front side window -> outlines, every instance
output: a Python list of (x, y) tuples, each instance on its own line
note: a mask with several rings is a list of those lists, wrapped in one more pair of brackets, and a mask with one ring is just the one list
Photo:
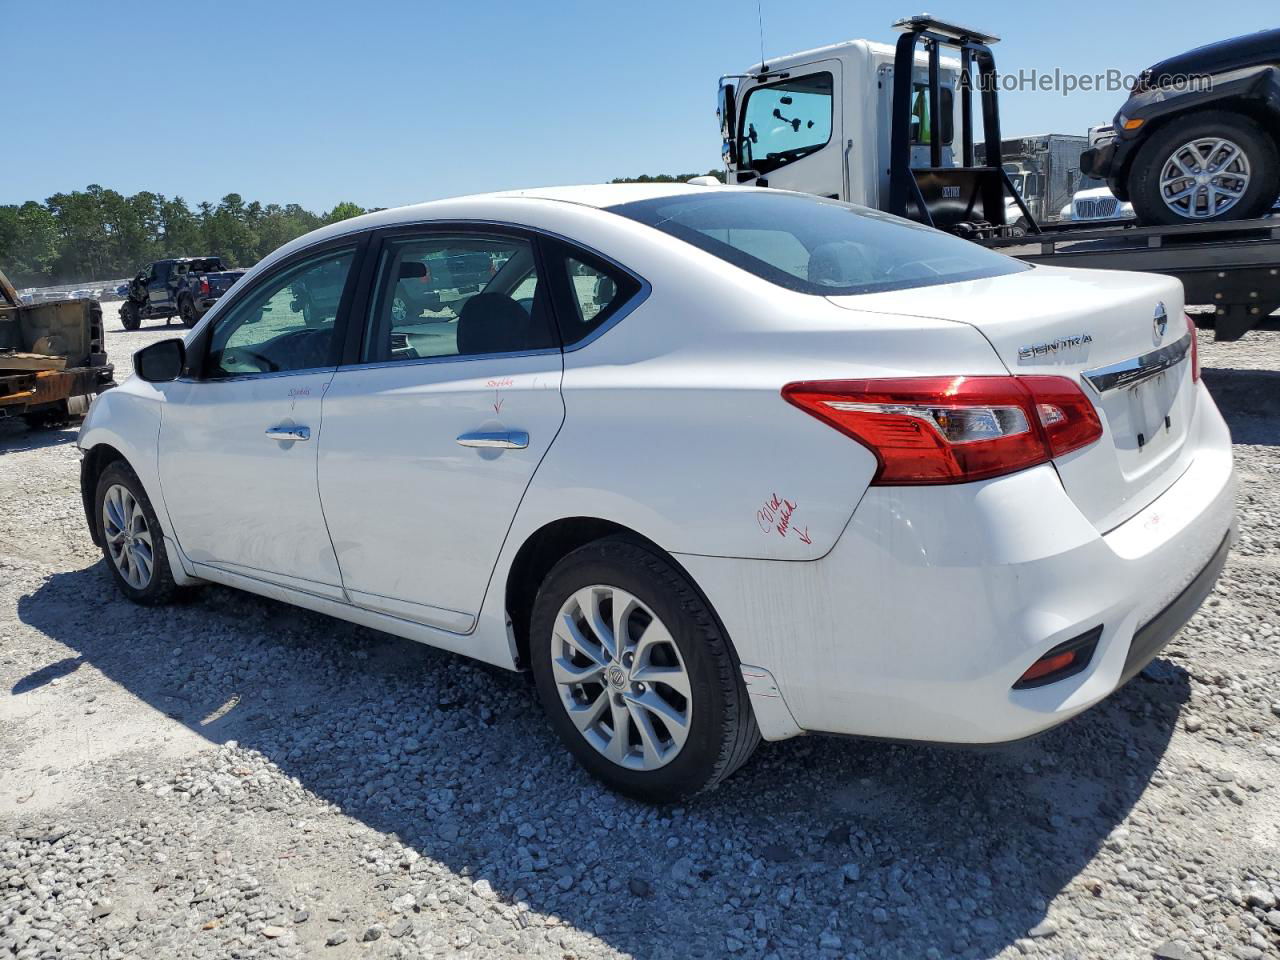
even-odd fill
[(354, 258), (354, 249), (344, 248), (290, 266), (256, 286), (217, 320), (211, 332), (204, 376), (215, 378), (308, 369), (327, 366), (335, 362), (334, 332), (343, 294)]
[(363, 355), (365, 362), (498, 354), (554, 348), (558, 345), (546, 301), (548, 293), (539, 278), (534, 246), (525, 239), (454, 235), (436, 235), (387, 242), (380, 260), (379, 276), (371, 304)]
[(672, 235), (779, 286), (804, 293), (822, 295), (846, 295), (932, 285), (1004, 275), (1030, 269), (1029, 265), (939, 231), (867, 208), (823, 198), (765, 190), (709, 190), (698, 194), (670, 196), (613, 206), (607, 209)]
[(831, 138), (833, 118), (833, 75), (829, 72), (821, 72), (755, 88), (749, 92), (744, 105), (741, 129), (742, 164), (762, 175), (824, 148)]

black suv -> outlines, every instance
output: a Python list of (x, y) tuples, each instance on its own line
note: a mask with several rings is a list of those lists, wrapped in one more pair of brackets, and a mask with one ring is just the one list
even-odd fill
[(1132, 204), (1139, 220), (1150, 225), (1247, 219), (1266, 214), (1280, 193), (1280, 28), (1207, 45), (1162, 61), (1142, 72), (1114, 120), (1115, 139), (1086, 151), (1081, 159), (1081, 172), (1105, 179), (1115, 196)]

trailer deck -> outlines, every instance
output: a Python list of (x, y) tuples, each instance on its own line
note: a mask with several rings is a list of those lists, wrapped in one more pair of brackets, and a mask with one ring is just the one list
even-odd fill
[(1020, 239), (1000, 238), (983, 240), (982, 244), (1031, 263), (1076, 267), (1153, 272), (1180, 279), (1186, 290), (1186, 304), (1213, 305), (1216, 340), (1236, 340), (1280, 307), (1280, 215), (1253, 220), (1159, 226), (1138, 226), (1128, 222), (1076, 224), (1064, 223), (1039, 225), (1040, 233)]

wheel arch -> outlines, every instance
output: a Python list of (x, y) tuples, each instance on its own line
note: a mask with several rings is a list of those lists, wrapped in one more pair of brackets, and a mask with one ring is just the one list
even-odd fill
[(514, 637), (517, 669), (528, 669), (530, 647), (530, 619), (539, 588), (553, 567), (571, 552), (594, 541), (611, 537), (626, 539), (640, 544), (660, 555), (683, 574), (713, 616), (735, 662), (739, 659), (731, 637), (709, 597), (691, 574), (672, 553), (642, 533), (617, 522), (591, 516), (569, 516), (547, 522), (530, 534), (516, 552), (507, 573), (504, 600)]
[(1118, 179), (1127, 186), (1137, 159), (1151, 139), (1179, 123), (1202, 114), (1235, 114), (1255, 122), (1280, 154), (1280, 110), (1271, 106), (1266, 99), (1251, 92), (1232, 92), (1225, 94), (1218, 99), (1198, 102), (1192, 106), (1155, 116), (1143, 130), (1140, 140), (1128, 153)]
[(102, 538), (95, 520), (95, 497), (98, 481), (104, 471), (114, 462), (123, 461), (128, 465), (128, 461), (123, 453), (109, 442), (101, 442), (85, 450), (81, 466), (81, 476), (80, 483), (83, 507), (93, 542), (98, 546), (102, 546)]

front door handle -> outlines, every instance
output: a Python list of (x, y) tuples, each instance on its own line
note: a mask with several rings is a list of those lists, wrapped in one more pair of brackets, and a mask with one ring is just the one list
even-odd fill
[(507, 432), (475, 432), (465, 433), (457, 437), (457, 443), (462, 446), (480, 448), (519, 449), (526, 449), (529, 444), (529, 433), (522, 431), (511, 431)]
[(281, 425), (266, 429), (265, 435), (270, 439), (289, 442), (309, 440), (311, 435), (309, 427), (305, 426), (291, 426)]

